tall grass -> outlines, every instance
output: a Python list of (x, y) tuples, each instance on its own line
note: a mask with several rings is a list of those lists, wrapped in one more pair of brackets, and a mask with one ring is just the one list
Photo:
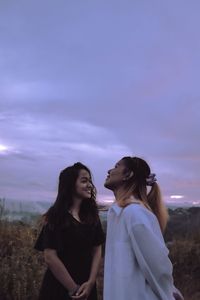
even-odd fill
[(200, 300), (200, 228), (196, 235), (191, 237), (187, 239), (175, 240), (172, 244), (170, 251), (170, 257), (173, 263), (174, 267), (174, 276), (175, 284), (182, 292), (185, 296), (185, 300)]
[(4, 208), (4, 203), (1, 199), (0, 204), (0, 268), (0, 300), (32, 300), (37, 299), (38, 291), (45, 267), (42, 256), (37, 254), (33, 249), (33, 245), (35, 241), (38, 231), (35, 226), (31, 226), (20, 221), (10, 222), (3, 218)]
[[(36, 300), (37, 298), (42, 278), (46, 267), (42, 255), (34, 250), (33, 247), (35, 241), (39, 230), (37, 223), (33, 225), (26, 224), (22, 222), (9, 222), (2, 217), (3, 214), (2, 201), (0, 201), (0, 276), (0, 300)], [(185, 297), (185, 300), (200, 300), (200, 229), (199, 234), (187, 239), (175, 240), (171, 243), (170, 254), (171, 259), (174, 265), (174, 277), (176, 286), (181, 289)], [(97, 284), (99, 296), (99, 300), (102, 300), (103, 278), (103, 258)]]

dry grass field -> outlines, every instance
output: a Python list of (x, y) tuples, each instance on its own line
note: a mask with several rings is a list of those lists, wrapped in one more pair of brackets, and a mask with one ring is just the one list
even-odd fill
[[(42, 255), (35, 251), (33, 247), (38, 231), (38, 225), (31, 225), (20, 222), (9, 222), (5, 220), (0, 220), (0, 300), (36, 300), (42, 277), (46, 267), (44, 263)], [(170, 256), (174, 266), (174, 277), (176, 285), (183, 293), (185, 297), (185, 300), (200, 300), (200, 228), (198, 232), (195, 236), (175, 240), (171, 243), (170, 250)], [(98, 280), (99, 300), (102, 300), (102, 292), (103, 284), (102, 280), (103, 276), (103, 258)]]

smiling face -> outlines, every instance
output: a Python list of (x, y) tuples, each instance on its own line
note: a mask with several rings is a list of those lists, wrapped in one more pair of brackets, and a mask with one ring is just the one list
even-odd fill
[(107, 177), (104, 184), (105, 187), (113, 191), (115, 189), (123, 185), (125, 181), (125, 176), (127, 169), (125, 164), (123, 160), (123, 159), (116, 163), (115, 167), (109, 170), (108, 173)]
[(92, 194), (93, 185), (91, 179), (90, 175), (86, 170), (82, 169), (79, 172), (78, 178), (77, 178), (75, 186), (75, 196), (81, 199), (87, 199), (91, 198)]

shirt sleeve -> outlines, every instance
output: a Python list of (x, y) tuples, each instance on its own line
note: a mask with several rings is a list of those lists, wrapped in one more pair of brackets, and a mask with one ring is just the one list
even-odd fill
[(105, 241), (105, 235), (103, 230), (102, 227), (100, 219), (99, 219), (97, 224), (95, 226), (95, 231), (94, 235), (93, 246), (98, 246), (104, 243)]
[(59, 234), (55, 227), (52, 226), (48, 224), (44, 225), (36, 241), (34, 248), (39, 251), (43, 251), (48, 248), (52, 249), (59, 250), (59, 245), (60, 243), (59, 238)]
[(129, 233), (133, 249), (137, 260), (141, 270), (145, 278), (151, 287), (154, 292), (159, 298), (161, 300), (166, 300), (173, 299), (173, 288), (172, 265), (168, 255), (169, 252), (164, 242), (160, 240), (158, 236), (153, 232), (151, 228), (144, 224), (136, 224), (129, 228)]

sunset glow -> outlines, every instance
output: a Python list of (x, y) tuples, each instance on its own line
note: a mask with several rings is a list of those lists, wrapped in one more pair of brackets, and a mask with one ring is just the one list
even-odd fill
[(0, 144), (0, 152), (4, 152), (8, 150), (8, 147), (4, 145)]

